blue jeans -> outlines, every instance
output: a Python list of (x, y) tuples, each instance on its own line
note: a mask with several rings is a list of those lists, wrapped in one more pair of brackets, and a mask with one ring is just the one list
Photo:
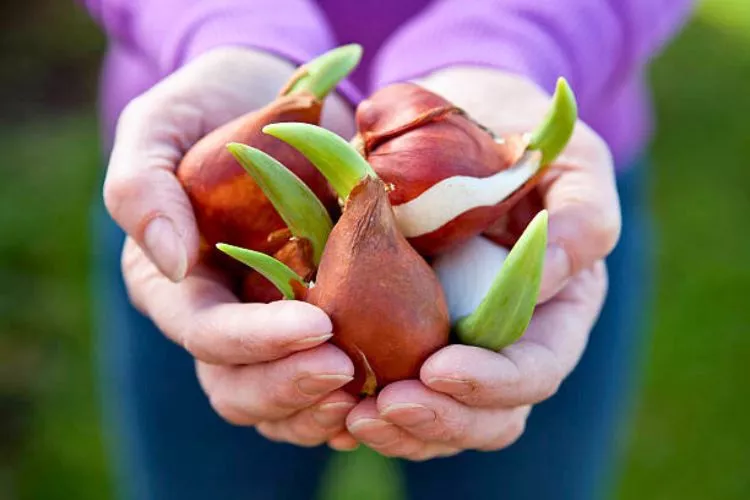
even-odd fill
[[(306, 449), (267, 441), (250, 428), (233, 427), (220, 419), (211, 409), (196, 380), (192, 359), (178, 346), (171, 343), (147, 320), (129, 305), (120, 273), (119, 256), (124, 234), (97, 208), (96, 293), (104, 414), (121, 496), (130, 499), (313, 499), (322, 472), (332, 452), (325, 447)], [(623, 209), (623, 233), (619, 245), (608, 260), (611, 292), (581, 362), (554, 397), (534, 408), (524, 436), (507, 450), (490, 453), (467, 452), (455, 457), (402, 465), (410, 499), (528, 499), (585, 500), (604, 497), (615, 471), (637, 384), (643, 327), (650, 300), (650, 234), (644, 194), (645, 162), (638, 162), (619, 176), (618, 183)]]

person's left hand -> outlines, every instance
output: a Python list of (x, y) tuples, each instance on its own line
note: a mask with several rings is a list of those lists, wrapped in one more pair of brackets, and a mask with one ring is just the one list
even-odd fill
[[(455, 454), (468, 449), (489, 451), (507, 447), (521, 436), (533, 405), (552, 396), (580, 359), (606, 296), (607, 277), (604, 259), (613, 248), (619, 236), (620, 215), (611, 156), (603, 140), (580, 122), (568, 148), (542, 178), (539, 187), (541, 201), (549, 212), (549, 238), (540, 301), (530, 325), (521, 340), (497, 353), (482, 348), (452, 344), (431, 356), (422, 367), (419, 380), (401, 381), (385, 387), (376, 398), (369, 398), (359, 403), (347, 417), (347, 428), (352, 437), (384, 455), (419, 460)], [(547, 109), (550, 97), (525, 78), (485, 69), (443, 70), (423, 83), (465, 109), (479, 121), (499, 134), (531, 130)]]
[(591, 268), (581, 271), (553, 299), (538, 307), (528, 329), (521, 340), (497, 353), (481, 348), (462, 345), (449, 345), (431, 356), (421, 368), (420, 379), (397, 382), (386, 387), (376, 399), (368, 398), (352, 410), (347, 419), (348, 431), (358, 440), (384, 455), (419, 460), (454, 454), (466, 449), (497, 450), (508, 446), (521, 436), (532, 405), (552, 396), (566, 376), (572, 371), (585, 347), (589, 332), (599, 312), (606, 290), (606, 273), (604, 264), (600, 261)]

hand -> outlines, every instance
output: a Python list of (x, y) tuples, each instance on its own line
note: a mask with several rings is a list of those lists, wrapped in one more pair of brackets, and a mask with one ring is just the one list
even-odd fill
[[(347, 428), (354, 437), (383, 454), (417, 460), (454, 454), (466, 449), (497, 450), (508, 446), (521, 436), (532, 405), (551, 397), (580, 359), (606, 295), (607, 281), (604, 259), (616, 244), (620, 229), (620, 211), (611, 156), (605, 143), (586, 125), (579, 123), (568, 148), (543, 177), (538, 189), (539, 199), (549, 211), (549, 246), (546, 256), (540, 303), (530, 325), (521, 340), (497, 353), (474, 347), (458, 345), (448, 346), (431, 356), (422, 367), (419, 380), (397, 382), (383, 389), (376, 399), (369, 399), (359, 404), (347, 418)], [(468, 111), (473, 117), (499, 134), (532, 130), (548, 107), (549, 97), (525, 78), (490, 70), (465, 68), (445, 70), (432, 75), (422, 83)]]
[(507, 447), (521, 436), (532, 405), (551, 397), (576, 364), (585, 347), (589, 332), (599, 312), (606, 290), (606, 273), (602, 261), (574, 276), (560, 293), (538, 308), (522, 340), (498, 353), (472, 346), (454, 345), (443, 348), (428, 359), (422, 367), (419, 380), (402, 381), (389, 385), (374, 399), (365, 400), (352, 411), (347, 420), (348, 430), (355, 438), (385, 455), (420, 460), (455, 454), (467, 449), (490, 451)]
[[(308, 304), (293, 301), (270, 304), (240, 304), (219, 276), (198, 262), (199, 235), (191, 205), (174, 173), (182, 154), (204, 134), (227, 121), (270, 102), (294, 70), (292, 64), (270, 55), (236, 47), (215, 50), (193, 61), (129, 104), (120, 117), (104, 188), (105, 203), (113, 218), (129, 234), (122, 255), (123, 274), (132, 303), (142, 312), (151, 318), (163, 333), (195, 356), (199, 379), (215, 410), (225, 419), (237, 425), (254, 425), (268, 437), (304, 445), (316, 445), (334, 438), (344, 427), (344, 417), (355, 401), (338, 389), (351, 379), (354, 368), (345, 353), (326, 343), (332, 328), (329, 318), (320, 310)], [(324, 125), (344, 133), (351, 133), (352, 113), (339, 97), (331, 96), (325, 105)]]

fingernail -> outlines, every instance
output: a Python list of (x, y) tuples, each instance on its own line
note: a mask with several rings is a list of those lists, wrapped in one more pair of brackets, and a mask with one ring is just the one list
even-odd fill
[(330, 392), (342, 386), (354, 378), (348, 375), (328, 374), (319, 374), (304, 377), (297, 381), (297, 385), (299, 390), (306, 395), (315, 396)]
[(569, 256), (562, 246), (556, 244), (552, 244), (546, 249), (539, 301), (540, 303), (544, 302), (558, 293), (565, 285), (570, 277), (571, 269), (571, 264)]
[(369, 443), (379, 446), (385, 445), (394, 441), (400, 437), (400, 433), (397, 427), (385, 421), (376, 419), (365, 418), (357, 421), (349, 426), (349, 430), (352, 434), (356, 433), (358, 438)]
[(171, 280), (176, 282), (182, 280), (187, 272), (187, 250), (183, 241), (177, 232), (171, 220), (164, 216), (160, 216), (153, 219), (147, 226), (144, 232), (144, 245), (149, 256), (156, 266)]
[(433, 378), (428, 381), (428, 386), (431, 388), (444, 393), (455, 395), (466, 395), (470, 393), (474, 390), (474, 386), (470, 381), (457, 379), (445, 378)]
[(333, 336), (332, 332), (327, 334), (305, 338), (303, 339), (294, 341), (288, 344), (288, 347), (292, 350), (305, 350), (319, 345), (325, 342)]
[(323, 427), (331, 427), (338, 424), (342, 424), (347, 415), (355, 405), (354, 403), (344, 402), (337, 402), (333, 403), (326, 403), (319, 406), (317, 408), (312, 414), (315, 421)]
[(383, 417), (396, 420), (399, 425), (413, 426), (435, 421), (437, 416), (434, 411), (420, 404), (404, 403), (390, 405), (381, 413)]

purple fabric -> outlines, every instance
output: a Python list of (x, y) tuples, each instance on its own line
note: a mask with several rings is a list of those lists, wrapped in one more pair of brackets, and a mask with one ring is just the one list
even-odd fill
[(128, 101), (194, 57), (219, 45), (238, 45), (266, 49), (298, 64), (340, 43), (357, 42), (366, 48), (363, 63), (342, 90), (352, 101), (386, 84), (414, 77), (454, 64), (471, 64), (494, 67), (525, 74), (550, 92), (558, 75), (567, 77), (579, 99), (581, 116), (610, 143), (619, 164), (624, 164), (642, 149), (649, 137), (652, 120), (644, 76), (644, 66), (685, 21), (693, 4), (692, 0), (231, 0), (83, 0), (94, 18), (103, 26), (111, 41), (103, 80), (102, 105), (107, 133), (112, 131), (117, 115)]

